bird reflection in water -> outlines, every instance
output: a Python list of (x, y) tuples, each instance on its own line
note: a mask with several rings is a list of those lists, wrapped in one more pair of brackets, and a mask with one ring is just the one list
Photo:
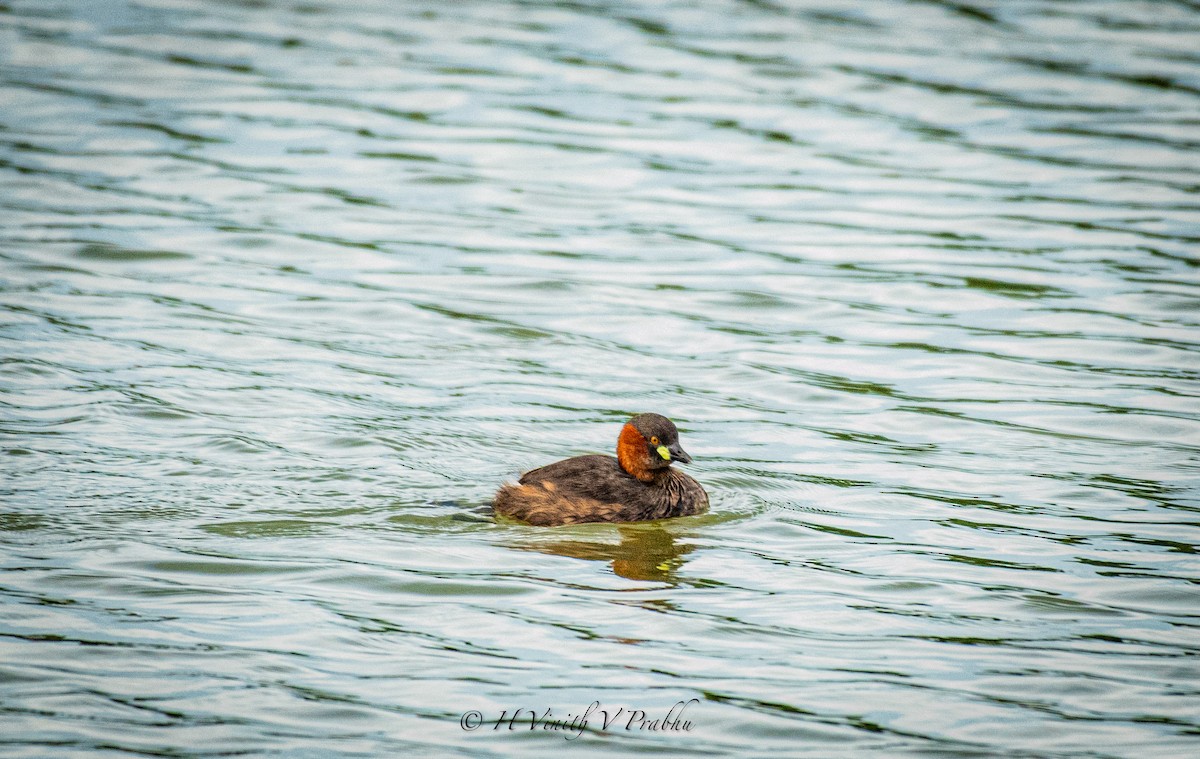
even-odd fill
[[(695, 548), (691, 545), (678, 543), (672, 534), (659, 526), (647, 525), (621, 525), (617, 527), (621, 543), (604, 542), (599, 535), (596, 540), (573, 539), (531, 542), (516, 546), (521, 549), (581, 559), (610, 562), (615, 574), (628, 579), (642, 581), (673, 582), (677, 580), (675, 573), (685, 562), (684, 557)], [(605, 530), (605, 536), (612, 534)]]

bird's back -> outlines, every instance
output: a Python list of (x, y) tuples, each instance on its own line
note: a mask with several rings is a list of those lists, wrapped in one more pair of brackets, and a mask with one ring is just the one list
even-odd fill
[(672, 468), (665, 469), (653, 482), (642, 482), (623, 470), (614, 457), (603, 455), (585, 455), (564, 460), (526, 472), (517, 485), (503, 485), (493, 502), (496, 513), (535, 525), (558, 525), (588, 522), (628, 522), (696, 514), (707, 510), (708, 498), (702, 487), (692, 478)]

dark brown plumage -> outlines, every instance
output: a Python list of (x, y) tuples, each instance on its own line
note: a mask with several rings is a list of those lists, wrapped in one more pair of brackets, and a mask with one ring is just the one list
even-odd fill
[(493, 505), (496, 513), (534, 525), (551, 526), (589, 522), (630, 522), (700, 514), (708, 509), (708, 496), (698, 481), (670, 466), (675, 460), (686, 464), (692, 459), (679, 445), (677, 428), (669, 419), (657, 414), (641, 414), (630, 420), (623, 428), (618, 441), (616, 458), (605, 455), (586, 455), (563, 460), (525, 473), (516, 484), (504, 484), (497, 493)]

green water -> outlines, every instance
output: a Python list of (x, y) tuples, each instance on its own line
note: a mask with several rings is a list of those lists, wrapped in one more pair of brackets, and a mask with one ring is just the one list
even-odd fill
[[(1192, 2), (391, 2), (135, 0), (0, 0), (0, 754), (7, 756), (685, 756), (1190, 757), (1200, 750), (1200, 275), (1200, 7)], [(714, 505), (708, 515), (653, 524), (538, 529), (492, 520), (488, 501), (500, 482), (563, 456), (612, 451), (622, 421), (641, 410), (671, 416)]]

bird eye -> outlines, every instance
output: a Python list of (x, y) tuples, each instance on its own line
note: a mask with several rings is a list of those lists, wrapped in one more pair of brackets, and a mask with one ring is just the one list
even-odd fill
[(651, 440), (650, 441), (652, 445), (657, 446), (660, 444), (659, 438), (656, 436), (652, 436)]

